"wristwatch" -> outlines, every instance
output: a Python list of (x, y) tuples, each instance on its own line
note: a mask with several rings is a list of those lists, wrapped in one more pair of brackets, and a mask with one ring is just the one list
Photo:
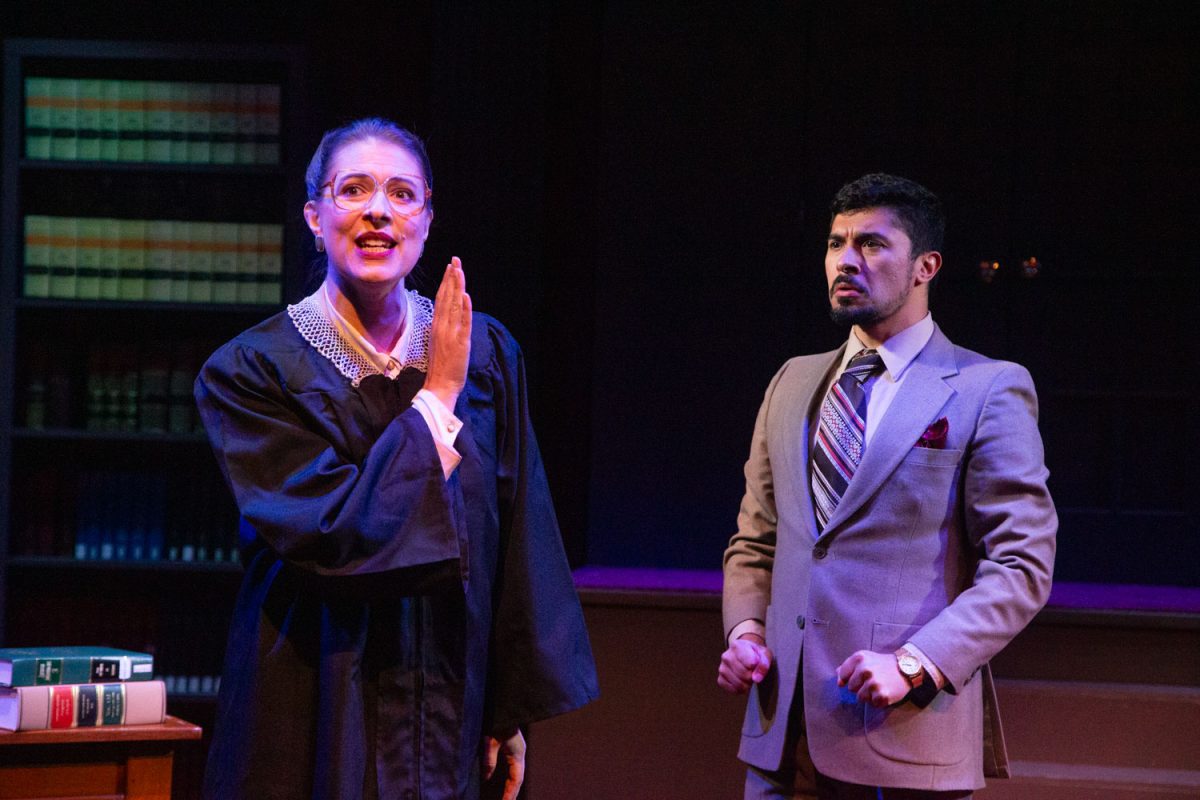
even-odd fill
[(919, 688), (925, 678), (924, 667), (918, 658), (905, 648), (899, 648), (895, 653), (898, 669), (908, 680), (913, 689)]

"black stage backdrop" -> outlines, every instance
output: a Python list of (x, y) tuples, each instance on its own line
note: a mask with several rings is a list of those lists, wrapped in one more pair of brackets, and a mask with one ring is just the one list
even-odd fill
[[(1059, 580), (1198, 585), (1197, 488), (1190, 456), (1200, 442), (1196, 423), (1197, 201), (1197, 13), (1192, 2), (976, 3), (972, 2), (808, 3), (519, 2), (495, 4), (425, 1), (361, 6), (158, 2), (84, 8), (64, 2), (26, 2), (5, 13), (4, 36), (174, 41), (283, 42), (304, 45), (308, 56), (304, 146), (311, 151), (321, 130), (359, 115), (389, 115), (426, 137), (434, 164), (437, 218), (425, 261), (429, 277), (452, 254), (462, 256), (476, 306), (506, 322), (527, 350), (533, 411), (572, 560), (577, 563), (716, 569), (733, 527), (754, 414), (769, 377), (789, 355), (833, 348), (844, 335), (827, 321), (821, 265), (828, 199), (842, 183), (870, 170), (891, 171), (917, 179), (943, 196), (950, 218), (944, 275), (933, 302), (935, 319), (958, 343), (1029, 366), (1039, 387), (1052, 490), (1061, 510)], [(990, 284), (979, 280), (979, 262), (1000, 263)], [(1040, 264), (1037, 278), (1023, 278), (1022, 259)]]

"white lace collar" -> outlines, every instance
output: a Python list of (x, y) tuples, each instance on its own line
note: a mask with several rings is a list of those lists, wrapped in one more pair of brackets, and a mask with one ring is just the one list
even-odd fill
[(326, 302), (323, 285), (313, 294), (287, 307), (287, 312), (301, 336), (340, 371), (356, 388), (366, 376), (380, 374), (395, 378), (404, 367), (411, 367), (423, 372), (428, 370), (428, 351), (433, 311), (433, 303), (413, 290), (405, 290), (408, 307), (405, 332), (393, 353), (382, 357), (396, 362), (394, 371), (384, 368), (351, 337), (342, 333)]

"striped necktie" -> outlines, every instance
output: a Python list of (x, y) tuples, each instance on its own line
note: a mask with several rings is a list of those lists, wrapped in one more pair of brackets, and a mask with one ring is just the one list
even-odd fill
[(853, 357), (836, 383), (831, 387), (822, 404), (815, 445), (813, 449), (811, 485), (819, 533), (823, 530), (841, 499), (862, 458), (864, 448), (867, 399), (863, 384), (871, 375), (882, 370), (884, 365), (879, 354), (873, 350), (863, 350)]

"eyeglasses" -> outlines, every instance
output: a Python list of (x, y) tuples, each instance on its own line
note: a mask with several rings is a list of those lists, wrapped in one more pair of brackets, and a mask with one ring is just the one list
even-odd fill
[[(322, 186), (331, 188), (331, 199), (336, 207), (344, 211), (360, 211), (372, 201), (380, 185), (373, 175), (359, 172), (339, 172), (334, 175), (333, 179)], [(393, 211), (402, 216), (415, 216), (424, 210), (432, 192), (422, 177), (415, 175), (396, 175), (388, 178), (383, 184), (384, 195)]]

